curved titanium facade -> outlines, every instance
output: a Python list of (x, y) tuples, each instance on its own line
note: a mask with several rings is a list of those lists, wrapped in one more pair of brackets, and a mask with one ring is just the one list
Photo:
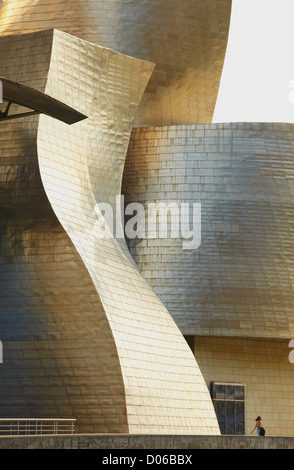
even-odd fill
[(77, 419), (77, 431), (83, 432), (178, 433), (219, 434), (219, 429), (208, 391), (195, 359), (174, 321), (138, 271), (123, 239), (102, 238), (100, 202), (115, 205), (115, 198), (120, 192), (123, 167), (134, 116), (154, 65), (81, 40), (61, 31), (50, 30), (1, 38), (2, 74), (9, 79), (22, 82), (88, 115), (89, 119), (70, 126), (45, 115), (2, 123), (0, 129), (2, 146), (1, 167), (1, 259), (0, 269), (1, 289), (1, 339), (3, 343), (4, 361), (1, 367), (1, 416), (18, 417), (72, 417)]
[(288, 339), (294, 336), (294, 264), (293, 256), (294, 248), (293, 229), (294, 217), (293, 152), (294, 126), (289, 124), (238, 123), (139, 129), (134, 130), (125, 168), (122, 191), (125, 196), (125, 203), (135, 202), (142, 203), (147, 211), (149, 202), (172, 201), (189, 203), (191, 216), (193, 203), (201, 203), (201, 246), (194, 250), (183, 250), (181, 239), (141, 239), (127, 240), (130, 250), (142, 274), (167, 308), (184, 334), (195, 335)]
[(96, 44), (113, 49), (127, 55), (154, 62), (156, 67), (148, 84), (134, 126), (207, 123), (212, 121), (213, 114), (223, 66), (230, 22), (231, 0), (186, 0), (182, 2), (178, 0), (122, 0), (118, 1), (108, 0), (69, 0), (65, 1), (55, 0), (6, 0), (0, 12), (0, 35), (17, 34), (52, 28), (57, 28)]

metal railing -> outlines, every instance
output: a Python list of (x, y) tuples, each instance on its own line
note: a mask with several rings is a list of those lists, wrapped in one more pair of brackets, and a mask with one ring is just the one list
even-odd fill
[(0, 418), (0, 436), (23, 435), (31, 435), (54, 434), (73, 434), (75, 426), (76, 419), (60, 418)]

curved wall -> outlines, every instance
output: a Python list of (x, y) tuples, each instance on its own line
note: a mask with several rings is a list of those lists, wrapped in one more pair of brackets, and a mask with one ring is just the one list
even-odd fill
[[(39, 170), (37, 140), (38, 136), (39, 116), (0, 123), (1, 152), (0, 165), (0, 336), (3, 343), (3, 363), (0, 368), (1, 388), (0, 417), (61, 417), (77, 418), (77, 432), (128, 432), (125, 391), (119, 358), (111, 329), (101, 301), (85, 266), (67, 234), (56, 217), (44, 191)], [(41, 91), (45, 90), (48, 79), (51, 57), (54, 52), (54, 32), (51, 30), (34, 34), (1, 38), (1, 73), (11, 80), (20, 80)], [(48, 147), (58, 139), (51, 135), (47, 140)], [(91, 92), (88, 97), (91, 102)]]
[[(60, 416), (77, 418), (78, 432), (101, 432), (219, 434), (219, 429), (208, 390), (194, 357), (174, 321), (140, 274), (129, 253), (124, 239), (102, 238), (98, 222), (101, 201), (113, 205), (120, 190), (123, 167), (134, 116), (154, 64), (126, 56), (81, 40), (61, 31), (55, 30), (1, 38), (1, 55), (10, 58), (2, 72), (6, 77), (27, 83), (90, 116), (85, 121), (69, 126), (46, 116), (13, 121), (1, 127), (3, 152), (1, 157), (3, 188), (0, 201), (2, 214), (1, 300), (4, 352), (1, 387), (3, 414)], [(20, 59), (23, 67), (18, 69)]]
[(127, 240), (130, 251), (142, 274), (169, 311), (184, 334), (191, 335), (210, 335), (267, 338), (292, 338), (294, 333), (294, 258), (293, 222), (294, 218), (293, 152), (294, 126), (289, 124), (237, 123), (138, 129), (134, 130), (125, 168), (122, 191), (125, 196), (125, 203), (135, 202), (142, 203), (147, 211), (149, 202), (166, 201), (189, 202), (191, 216), (193, 203), (201, 203), (201, 246), (194, 250), (183, 250), (181, 239), (141, 239)]
[(0, 35), (25, 33), (54, 27), (65, 31), (83, 39), (137, 58), (154, 62), (156, 67), (148, 84), (135, 121), (135, 126), (203, 123), (212, 121), (224, 60), (230, 21), (231, 0), (187, 0), (183, 3), (176, 0), (133, 0), (123, 1), (103, 0), (69, 0), (65, 1), (55, 0), (6, 0), (0, 13)]

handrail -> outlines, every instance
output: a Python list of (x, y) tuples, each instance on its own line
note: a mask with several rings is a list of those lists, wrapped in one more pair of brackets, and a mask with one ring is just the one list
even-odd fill
[(19, 435), (60, 434), (73, 434), (75, 427), (76, 419), (70, 418), (0, 418), (0, 436)]

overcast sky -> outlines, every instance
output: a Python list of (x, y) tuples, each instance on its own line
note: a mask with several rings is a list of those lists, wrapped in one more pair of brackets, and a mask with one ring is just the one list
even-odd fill
[(289, 122), (294, 123), (294, 0), (233, 0), (230, 34), (219, 94), (214, 116), (214, 122), (234, 122), (238, 121), (263, 122)]

